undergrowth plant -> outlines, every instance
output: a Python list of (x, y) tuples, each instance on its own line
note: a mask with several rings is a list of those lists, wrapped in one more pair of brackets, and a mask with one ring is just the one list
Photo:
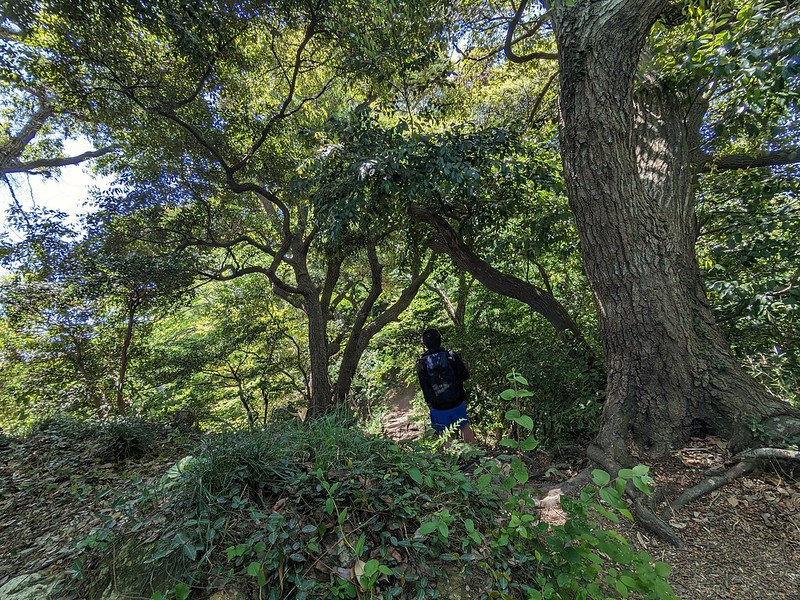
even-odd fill
[(576, 499), (563, 501), (568, 520), (562, 525), (550, 525), (539, 520), (523, 454), (535, 447), (528, 418), (510, 410), (506, 417), (529, 434), (523, 439), (503, 442), (509, 453), (494, 459), (482, 458), (467, 472), (460, 471), (455, 452), (431, 452), (416, 443), (401, 447), (387, 440), (363, 435), (352, 420), (334, 415), (310, 421), (228, 433), (209, 440), (202, 451), (174, 466), (158, 484), (132, 506), (138, 516), (132, 528), (151, 537), (157, 528), (160, 541), (147, 560), (169, 564), (173, 583), (151, 591), (151, 599), (183, 599), (215, 589), (237, 587), (260, 599), (303, 598), (414, 598), (587, 599), (626, 598), (632, 594), (654, 599), (674, 599), (666, 579), (670, 568), (631, 548), (623, 538), (598, 526), (600, 518), (630, 517), (620, 491), (629, 477), (638, 488), (648, 481), (645, 467), (638, 467), (615, 481), (597, 471), (594, 485)]

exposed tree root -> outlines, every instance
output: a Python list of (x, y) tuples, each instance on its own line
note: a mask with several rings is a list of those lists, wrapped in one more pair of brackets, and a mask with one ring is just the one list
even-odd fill
[(717, 489), (739, 477), (751, 472), (755, 467), (754, 462), (738, 462), (735, 466), (719, 476), (713, 476), (705, 479), (698, 484), (686, 490), (674, 501), (668, 504), (667, 508), (662, 513), (662, 518), (666, 520), (674, 513), (681, 509), (691, 502)]
[[(800, 451), (772, 448), (759, 448), (744, 451), (733, 457), (734, 466), (722, 473), (711, 476), (685, 491), (675, 500), (667, 505), (660, 517), (655, 513), (655, 501), (646, 504), (640, 492), (629, 482), (626, 488), (626, 493), (632, 500), (636, 519), (642, 526), (660, 539), (678, 547), (684, 546), (681, 539), (668, 523), (668, 519), (675, 513), (694, 501), (754, 470), (759, 461), (771, 460), (800, 462)], [(591, 479), (591, 468), (587, 468), (571, 479), (548, 487), (545, 496), (537, 501), (537, 506), (544, 508), (557, 506), (562, 495), (571, 493), (587, 484)], [(590, 445), (587, 449), (587, 456), (616, 478), (621, 466), (598, 446)], [(654, 496), (660, 493), (656, 490)]]
[(768, 459), (788, 460), (800, 462), (800, 451), (776, 448), (758, 448), (744, 451), (734, 456), (732, 460), (749, 461)]
[(536, 505), (540, 508), (550, 508), (559, 506), (561, 495), (569, 494), (576, 490), (581, 488), (591, 481), (591, 468), (587, 468), (568, 480), (559, 482), (548, 488), (544, 488), (548, 491), (543, 498), (536, 500)]
[[(647, 507), (642, 498), (642, 494), (629, 481), (625, 491), (633, 502), (635, 517), (647, 531), (651, 532), (660, 539), (677, 547), (683, 547), (683, 542), (670, 525), (657, 516), (651, 509)], [(622, 467), (611, 458), (599, 447), (591, 445), (587, 449), (587, 456), (606, 470), (613, 478), (617, 477), (619, 471)]]
[(734, 466), (720, 475), (714, 475), (705, 479), (696, 485), (686, 490), (662, 512), (662, 519), (666, 520), (669, 516), (696, 500), (744, 475), (748, 474), (756, 468), (758, 462), (764, 460), (786, 460), (800, 462), (800, 452), (796, 451), (776, 448), (757, 448), (741, 452), (732, 458), (731, 462), (737, 462)]

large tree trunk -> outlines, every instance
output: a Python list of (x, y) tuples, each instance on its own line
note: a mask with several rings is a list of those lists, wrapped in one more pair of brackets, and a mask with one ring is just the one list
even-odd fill
[(634, 79), (646, 36), (666, 2), (662, 0), (577, 0), (571, 8), (559, 3), (554, 16), (560, 63), (560, 138), (569, 199), (581, 239), (586, 272), (594, 294), (608, 370), (607, 395), (598, 443), (618, 461), (626, 461), (628, 434), (632, 435), (638, 447), (656, 456), (682, 445), (701, 427), (728, 437), (742, 434), (750, 423), (792, 413), (788, 405), (769, 395), (735, 361), (710, 311), (695, 254), (695, 218), (691, 182), (690, 144), (703, 112), (700, 106), (681, 103), (678, 96), (652, 83), (644, 83), (634, 104)]

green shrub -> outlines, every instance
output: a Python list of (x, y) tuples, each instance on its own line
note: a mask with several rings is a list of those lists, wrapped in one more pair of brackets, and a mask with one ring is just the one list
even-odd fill
[[(598, 515), (615, 517), (613, 510), (626, 509), (615, 485), (589, 489), (582, 497), (564, 504), (570, 518), (560, 527), (538, 521), (526, 470), (516, 453), (536, 444), (530, 439), (508, 441), (509, 454), (497, 460), (479, 459), (470, 473), (461, 472), (453, 454), (429, 453), (420, 444), (400, 447), (384, 439), (364, 436), (346, 419), (335, 415), (307, 422), (233, 432), (210, 439), (199, 454), (181, 461), (135, 506), (140, 518), (133, 527), (153, 539), (153, 527), (160, 527), (160, 545), (149, 560), (171, 564), (180, 587), (158, 591), (153, 597), (186, 597), (190, 588), (246, 587), (258, 598), (447, 598), (456, 587), (470, 598), (616, 598), (634, 591), (647, 598), (673, 598), (664, 578), (669, 568), (630, 548), (622, 538), (597, 526)], [(526, 430), (530, 420), (514, 413), (509, 416)], [(642, 470), (631, 475), (644, 483)]]
[(137, 417), (114, 418), (102, 424), (100, 432), (101, 449), (98, 455), (101, 459), (112, 462), (119, 462), (143, 457), (153, 451), (156, 438), (153, 425)]

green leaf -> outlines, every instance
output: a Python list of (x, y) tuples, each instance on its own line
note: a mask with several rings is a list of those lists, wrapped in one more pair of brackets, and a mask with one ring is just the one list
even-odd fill
[(528, 386), (529, 385), (528, 381), (525, 377), (518, 373), (514, 373), (514, 375), (513, 379), (518, 383), (524, 386)]
[(616, 508), (625, 508), (626, 506), (621, 497), (619, 493), (616, 489), (606, 487), (599, 490), (600, 497), (610, 505)]
[(379, 561), (375, 559), (371, 559), (365, 563), (364, 568), (364, 575), (370, 577), (375, 574), (378, 570), (380, 565)]
[(520, 459), (515, 457), (512, 461), (511, 465), (514, 477), (521, 485), (527, 482), (529, 478), (529, 474), (527, 469)]
[(492, 477), (490, 473), (483, 473), (478, 479), (476, 486), (479, 489), (483, 489), (491, 483)]
[(366, 536), (363, 532), (359, 538), (357, 542), (355, 547), (355, 551), (356, 557), (360, 556), (363, 551), (365, 544), (366, 540)]
[(261, 569), (263, 567), (259, 561), (252, 561), (248, 566), (246, 570), (247, 575), (255, 577)]
[(191, 588), (186, 584), (181, 582), (175, 585), (174, 590), (175, 595), (177, 600), (186, 600), (190, 594)]
[(539, 442), (532, 436), (529, 436), (528, 438), (521, 442), (519, 446), (520, 450), (527, 452), (531, 451), (535, 449), (539, 446)]
[(441, 536), (445, 538), (446, 540), (449, 536), (449, 529), (448, 525), (444, 522), (440, 522), (438, 525), (438, 530)]
[(500, 393), (500, 397), (504, 400), (510, 400), (516, 397), (516, 390), (509, 388), (504, 390)]
[(505, 414), (505, 419), (508, 420), (513, 420), (521, 416), (520, 410), (512, 409), (508, 410)]
[(429, 521), (422, 524), (416, 532), (422, 535), (428, 535), (436, 531), (438, 527), (438, 523), (434, 521)]
[(609, 473), (599, 469), (594, 469), (592, 472), (592, 478), (594, 483), (598, 486), (603, 486), (607, 485), (610, 481), (610, 477)]
[(632, 480), (634, 486), (640, 491), (646, 495), (650, 493), (650, 489), (646, 482), (640, 477), (636, 477)]
[(514, 448), (518, 448), (520, 444), (516, 441), (511, 439), (502, 439), (498, 444), (504, 447)]
[(656, 573), (659, 577), (666, 578), (671, 574), (671, 567), (667, 563), (659, 562), (654, 563), (654, 569)]
[(534, 424), (532, 418), (527, 415), (521, 415), (521, 416), (513, 419), (513, 421), (530, 431), (534, 428)]
[(193, 561), (196, 559), (199, 550), (194, 544), (186, 542), (183, 546), (183, 554), (188, 560)]
[(408, 471), (409, 476), (418, 484), (422, 484), (423, 480), (423, 475), (417, 467), (411, 467)]

